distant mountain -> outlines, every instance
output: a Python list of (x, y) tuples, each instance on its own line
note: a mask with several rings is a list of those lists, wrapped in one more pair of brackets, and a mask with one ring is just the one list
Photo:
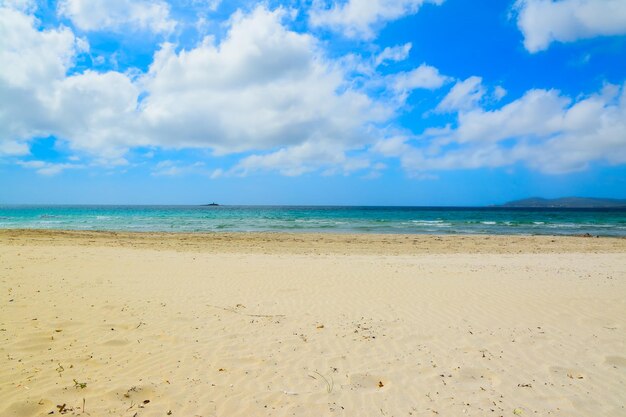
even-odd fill
[(597, 198), (573, 197), (568, 197), (553, 199), (548, 199), (536, 197), (508, 202), (499, 207), (540, 208), (619, 208), (623, 207), (626, 208), (626, 200)]

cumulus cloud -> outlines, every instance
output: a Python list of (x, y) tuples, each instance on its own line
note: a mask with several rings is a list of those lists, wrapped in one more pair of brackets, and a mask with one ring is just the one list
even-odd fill
[(15, 9), (0, 8), (0, 63), (0, 108), (0, 146), (5, 154), (24, 154), (27, 140), (37, 136), (47, 136), (54, 121), (48, 110), (53, 97), (54, 86), (57, 81), (62, 79), (73, 62), (77, 49), (76, 39), (69, 29), (63, 28), (39, 31), (34, 28), (36, 21), (34, 17), (25, 14)]
[(169, 33), (173, 31), (176, 25), (175, 21), (170, 18), (170, 9), (168, 3), (160, 0), (61, 0), (58, 5), (59, 14), (68, 18), (78, 28), (85, 31), (116, 30), (129, 27), (147, 30), (157, 33)]
[(397, 62), (405, 60), (409, 55), (412, 45), (410, 42), (403, 45), (399, 45), (394, 47), (386, 47), (381, 53), (376, 56), (375, 61), (375, 67), (388, 62), (388, 61)]
[(26, 154), (27, 142), (34, 137), (56, 136), (62, 140), (67, 140), (71, 148), (89, 152), (103, 160), (119, 160), (130, 145), (129, 137), (137, 122), (133, 120), (139, 90), (126, 75), (116, 72), (98, 73), (90, 70), (67, 77), (67, 72), (73, 65), (77, 55), (88, 46), (66, 27), (37, 31), (35, 18), (15, 10), (0, 9), (0, 37), (7, 41), (0, 44), (0, 61), (12, 64), (0, 66), (0, 144), (4, 154)]
[(443, 112), (452, 112), (462, 110), (467, 110), (475, 107), (485, 94), (485, 90), (482, 84), (482, 77), (473, 76), (461, 81), (457, 81), (450, 91), (439, 104), (436, 110)]
[(360, 86), (361, 90), (366, 92), (380, 101), (385, 99), (387, 107), (395, 109), (397, 113), (403, 112), (406, 100), (411, 93), (416, 90), (436, 90), (454, 79), (440, 73), (436, 67), (424, 63), (410, 70), (383, 74), (378, 68), (391, 61), (397, 62), (406, 59), (412, 46), (410, 42), (406, 44), (386, 48), (381, 52), (368, 57), (351, 53), (341, 58), (338, 62), (343, 67), (347, 77), (351, 79), (352, 84)]
[[(85, 164), (36, 161), (19, 162), (23, 166), (46, 175), (93, 165), (124, 165), (129, 150), (139, 146), (154, 149), (206, 148), (218, 155), (246, 152), (235, 167), (212, 170), (171, 160), (155, 167), (154, 176), (199, 173), (215, 178), (271, 170), (290, 176), (314, 171), (344, 173), (380, 170), (376, 158), (397, 157), (412, 175), (440, 169), (499, 167), (520, 163), (544, 172), (558, 173), (580, 170), (597, 161), (611, 164), (626, 163), (626, 94), (623, 86), (608, 86), (598, 93), (574, 99), (554, 90), (532, 89), (521, 97), (500, 103), (506, 92), (503, 88), (487, 89), (479, 76), (457, 81), (435, 110), (448, 113), (457, 121), (444, 127), (427, 129), (419, 138), (387, 126), (401, 110), (403, 99), (415, 89), (434, 90), (453, 80), (426, 63), (410, 71), (384, 75), (377, 72), (378, 65), (407, 58), (411, 44), (388, 48), (370, 58), (354, 59), (355, 66), (347, 65), (348, 59), (332, 59), (324, 53), (323, 46), (313, 35), (288, 30), (290, 13), (261, 6), (247, 13), (237, 12), (229, 19), (224, 36), (218, 41), (210, 36), (187, 50), (166, 42), (157, 51), (147, 72), (130, 74), (92, 71), (72, 72), (78, 56), (90, 46), (65, 27), (41, 29), (38, 21), (21, 8), (0, 6), (0, 62), (9, 64), (0, 66), (0, 155), (16, 157), (27, 155), (32, 138), (53, 136)], [(366, 81), (355, 81), (356, 64), (363, 66), (363, 78), (372, 81), (378, 97), (369, 90)]]
[(126, 75), (113, 71), (102, 73), (88, 71), (68, 77), (57, 83), (53, 98), (49, 106), (50, 113), (54, 118), (52, 125), (54, 134), (60, 138), (68, 141), (71, 147), (111, 161), (120, 160), (130, 146), (149, 145), (149, 141), (140, 134), (137, 108), (137, 100), (140, 90)]
[(36, 0), (0, 0), (0, 7), (4, 7), (13, 9), (28, 13), (33, 11), (37, 9), (37, 5)]
[[(126, 163), (124, 156), (129, 149), (138, 146), (153, 146), (172, 149), (195, 148), (211, 149), (217, 154), (240, 152), (261, 152), (259, 158), (267, 158), (268, 153), (299, 149), (331, 149), (341, 155), (350, 150), (364, 147), (377, 137), (376, 126), (392, 117), (393, 109), (372, 99), (349, 84), (344, 67), (326, 57), (313, 36), (289, 31), (283, 24), (287, 12), (259, 7), (248, 14), (237, 12), (230, 20), (230, 29), (219, 44), (211, 36), (190, 50), (178, 50), (173, 44), (164, 44), (156, 54), (148, 72), (134, 77), (114, 71), (67, 74), (82, 46), (69, 29), (38, 31), (33, 17), (13, 10), (0, 13), (7, 23), (0, 27), (16, 39), (0, 45), (0, 57), (13, 65), (0, 67), (0, 140), (2, 153), (24, 154), (26, 141), (37, 136), (54, 136), (65, 142), (71, 150), (88, 154), (97, 163), (112, 165)], [(328, 163), (348, 164), (348, 158), (327, 158)], [(252, 159), (240, 165), (248, 171), (253, 169)]]
[(251, 155), (240, 161), (228, 174), (235, 175), (247, 175), (256, 171), (278, 171), (285, 176), (295, 176), (325, 168), (328, 174), (341, 172), (348, 173), (370, 167), (370, 161), (363, 157), (347, 157), (344, 148), (331, 143), (314, 143), (308, 142), (261, 155)]
[(532, 136), (548, 136), (562, 129), (564, 115), (571, 100), (561, 95), (555, 90), (544, 90), (538, 89), (528, 91), (520, 98), (496, 110), (488, 111), (479, 108), (460, 113), (458, 117), (459, 125), (455, 133), (455, 139), (459, 142), (497, 142), (509, 138)]
[(194, 0), (194, 3), (201, 4), (205, 4), (207, 8), (211, 11), (216, 11), (219, 7), (222, 2), (222, 0)]
[(505, 89), (501, 86), (496, 86), (494, 89), (492, 96), (495, 101), (499, 101), (504, 98), (507, 94), (507, 90)]
[(378, 145), (381, 150), (390, 149), (400, 156), (404, 167), (410, 171), (420, 171), (491, 167), (500, 167), (520, 163), (542, 172), (555, 174), (583, 170), (594, 162), (614, 164), (626, 163), (626, 86), (607, 85), (602, 91), (575, 101), (554, 90), (531, 89), (520, 98), (494, 110), (488, 110), (478, 107), (466, 111), (460, 110), (456, 128), (443, 129), (422, 135), (421, 140), (429, 145), (419, 147), (412, 145), (407, 141)]
[(362, 143), (368, 136), (367, 125), (388, 118), (388, 111), (375, 103), (366, 95), (346, 87), (342, 70), (324, 57), (314, 37), (289, 31), (281, 23), (285, 13), (281, 10), (273, 11), (260, 7), (249, 15), (239, 14), (232, 18), (232, 26), (226, 38), (218, 45), (210, 37), (193, 50), (176, 52), (172, 45), (165, 45), (156, 55), (149, 72), (141, 81), (148, 94), (141, 106), (142, 119), (147, 133), (158, 145), (178, 147), (209, 147), (220, 153), (268, 149), (308, 142), (336, 141), (348, 146)]
[(417, 13), (420, 7), (427, 2), (437, 5), (443, 4), (444, 0), (349, 0), (342, 3), (334, 2), (328, 7), (328, 2), (316, 1), (310, 12), (310, 24), (314, 26), (325, 27), (341, 32), (346, 36), (352, 38), (361, 38), (367, 40), (373, 39), (376, 34), (376, 30), (382, 26), (388, 21), (396, 20), (404, 16)]
[(440, 74), (437, 68), (424, 64), (423, 64), (413, 70), (392, 75), (388, 78), (393, 79), (392, 83), (393, 89), (399, 92), (408, 92), (417, 89), (430, 89), (430, 90), (439, 88), (450, 79), (449, 78)]
[(515, 5), (517, 13), (517, 23), (524, 36), (524, 46), (531, 53), (546, 50), (552, 42), (572, 42), (576, 40), (601, 36), (626, 34), (626, 2), (622, 0), (518, 0)]

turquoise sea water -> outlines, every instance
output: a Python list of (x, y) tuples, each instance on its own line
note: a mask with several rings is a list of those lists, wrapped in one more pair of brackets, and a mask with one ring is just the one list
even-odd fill
[(533, 209), (418, 207), (340, 207), (230, 206), (209, 207), (193, 206), (0, 206), (0, 229), (15, 228), (124, 231), (208, 232), (212, 231), (233, 232), (256, 231), (295, 232), (448, 234), (532, 234), (565, 235), (588, 234), (606, 236), (626, 236), (626, 209)]

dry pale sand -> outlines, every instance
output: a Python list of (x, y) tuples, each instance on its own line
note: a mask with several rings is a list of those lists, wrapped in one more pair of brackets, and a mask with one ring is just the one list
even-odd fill
[(92, 416), (520, 416), (626, 416), (626, 239), (585, 238), (304, 235), (273, 234), (207, 235), (121, 234), (82, 232), (0, 231), (0, 417), (85, 414)]

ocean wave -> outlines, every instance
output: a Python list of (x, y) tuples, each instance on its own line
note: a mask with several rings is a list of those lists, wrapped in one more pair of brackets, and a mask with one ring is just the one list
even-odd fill
[(413, 220), (410, 222), (414, 223), (431, 224), (435, 224), (444, 223), (444, 221), (442, 220)]
[(545, 226), (545, 227), (553, 229), (568, 228), (580, 228), (581, 226), (580, 224), (568, 223), (552, 223), (554, 224), (549, 224)]
[(404, 225), (415, 226), (432, 227), (443, 228), (450, 227), (453, 225), (450, 223), (445, 222), (442, 220), (413, 220), (409, 222), (411, 223), (403, 223)]

